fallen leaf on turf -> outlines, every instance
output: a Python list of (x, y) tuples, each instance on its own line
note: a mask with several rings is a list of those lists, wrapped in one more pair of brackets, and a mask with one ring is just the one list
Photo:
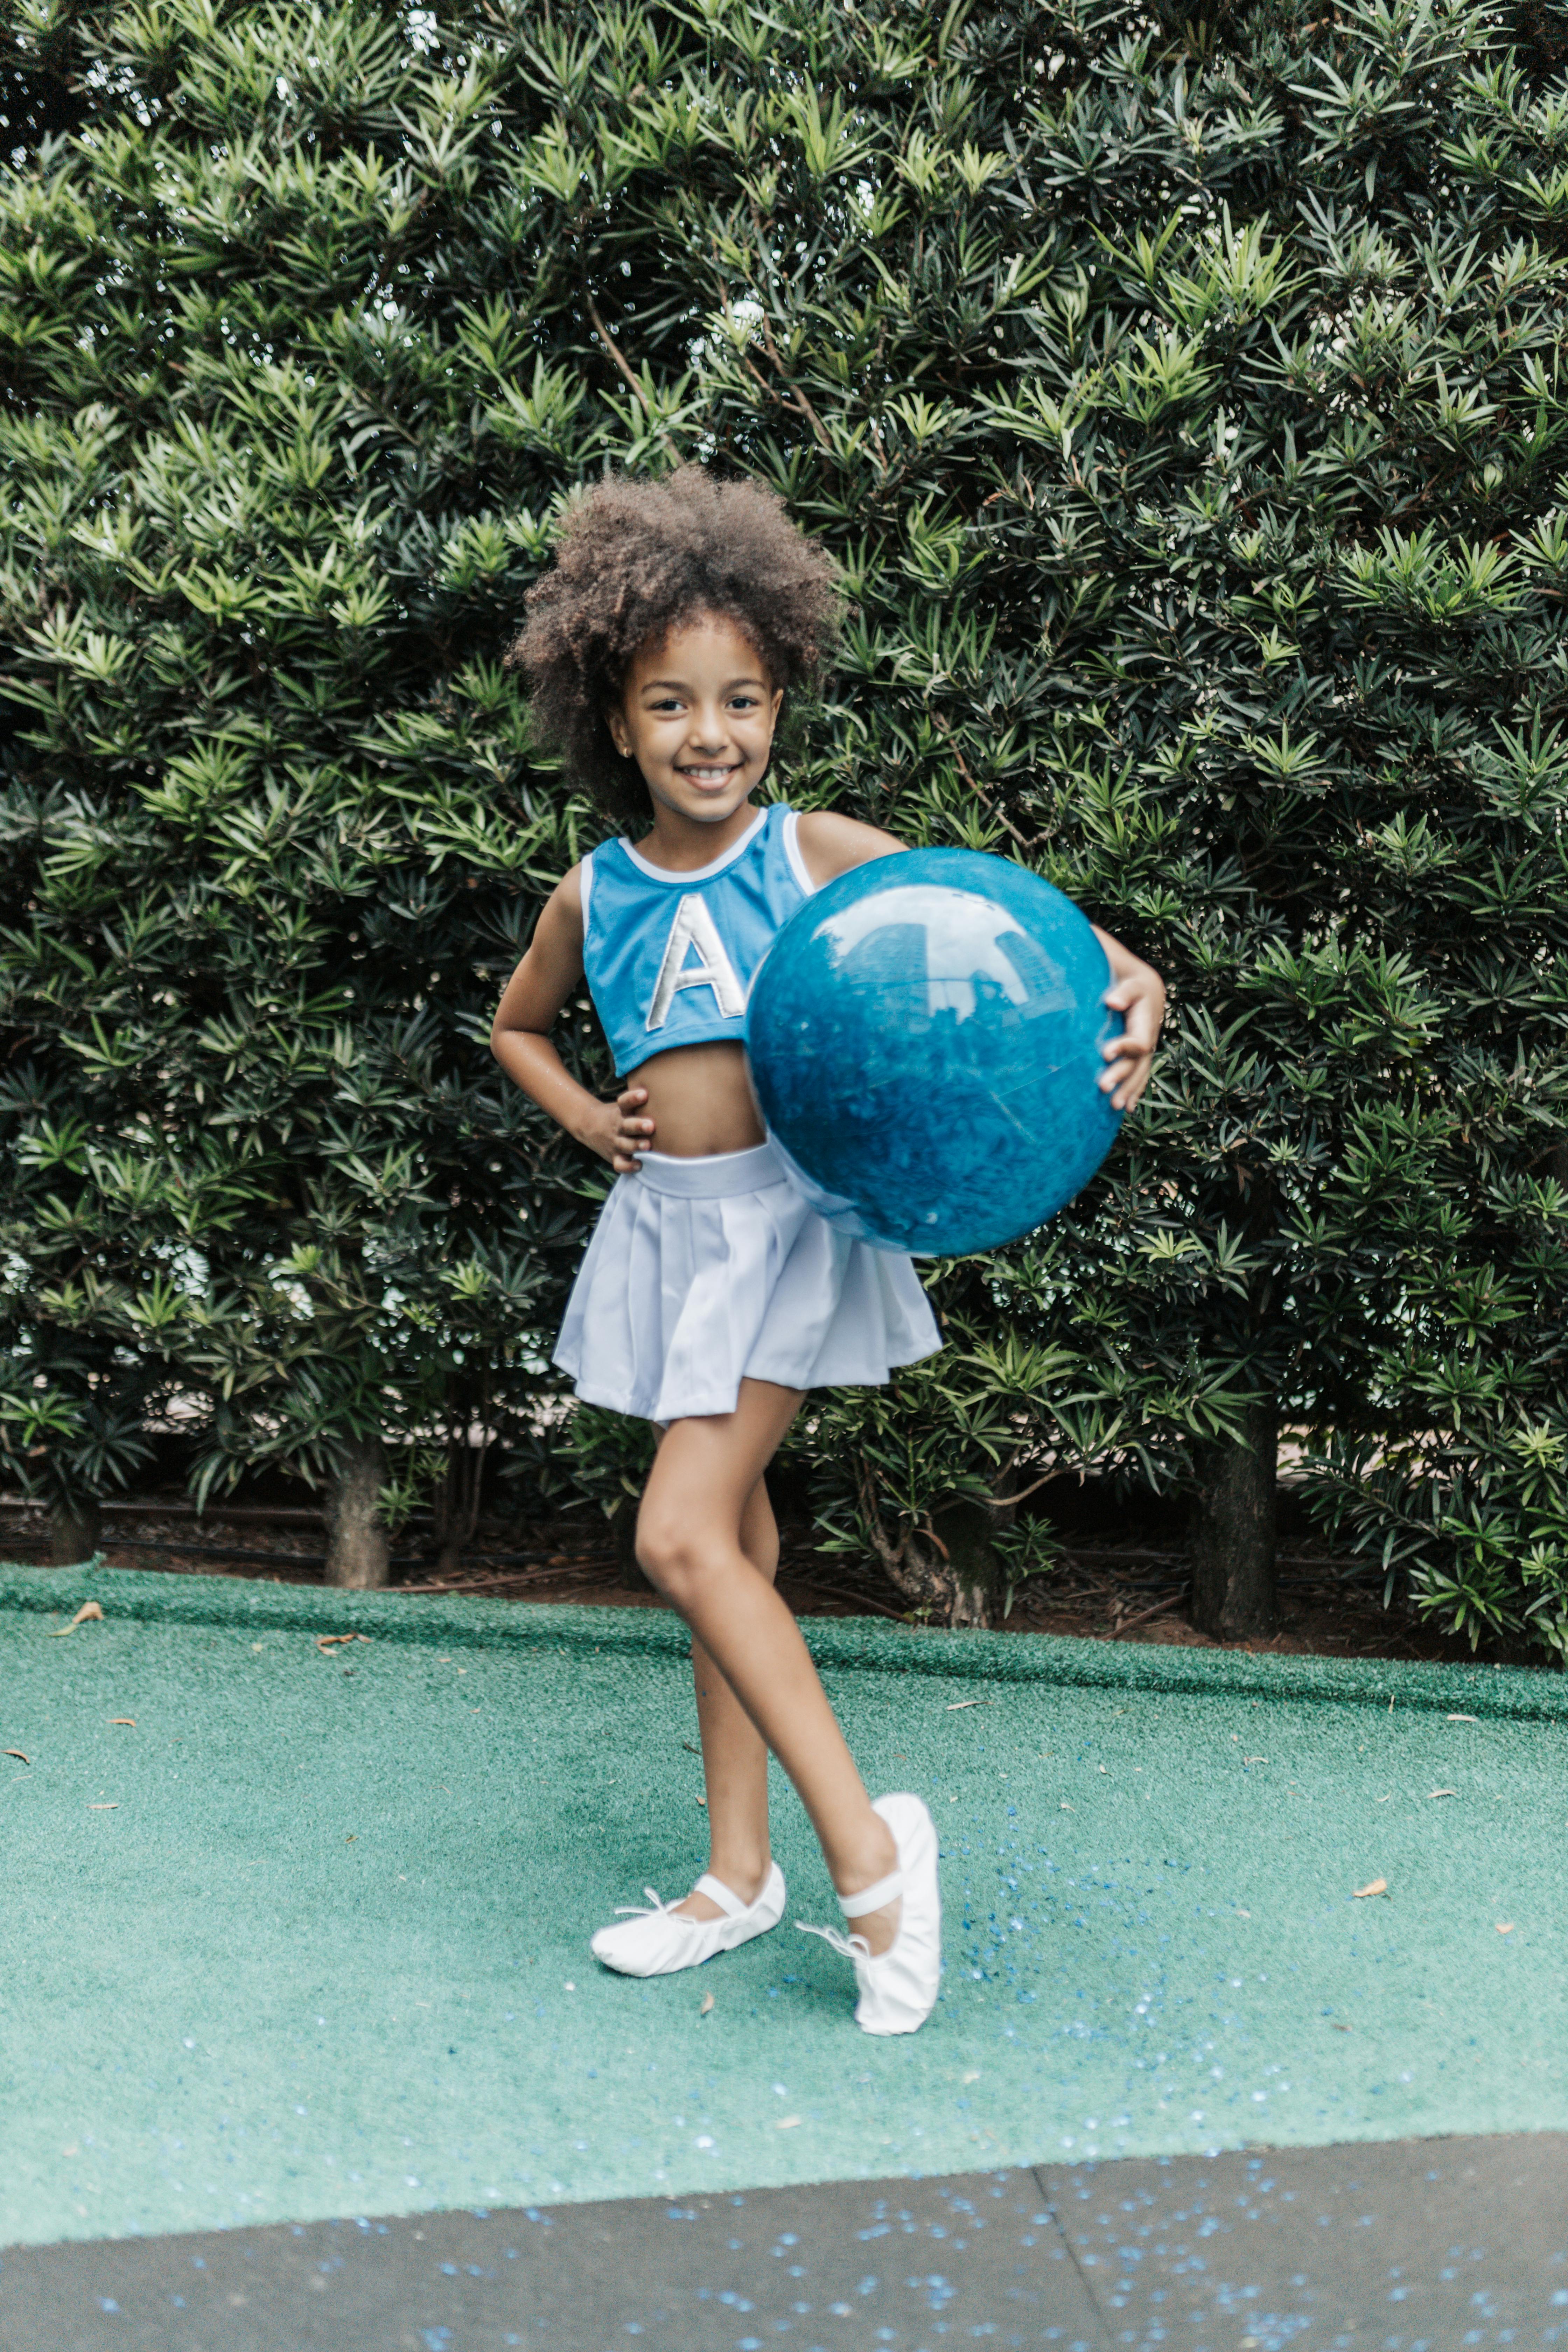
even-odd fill
[(963, 1709), (979, 1706), (984, 1703), (978, 1700), (970, 1700), (963, 1702), (950, 1703), (944, 1707), (944, 1711), (960, 1711)]
[(102, 1620), (103, 1612), (100, 1604), (94, 1600), (83, 1603), (68, 1624), (64, 1627), (50, 1629), (51, 1637), (61, 1637), (71, 1633), (83, 1622)]
[(712, 2011), (715, 2005), (714, 1995), (710, 1991), (705, 1994), (700, 2009), (700, 2016), (708, 2014)]
[(1365, 1885), (1352, 1891), (1352, 1899), (1359, 1899), (1384, 1895), (1387, 1890), (1387, 1882), (1380, 1876)]
[(1447, 1715), (1445, 1719), (1448, 1721), (1462, 1722), (1475, 1722), (1479, 1719), (1471, 1715), (1456, 1713)]
[(119, 1809), (118, 1801), (106, 1803), (89, 1803), (88, 1810), (112, 1810)]
[(6, 1749), (1, 1752), (9, 1757), (15, 1758), (30, 1766), (30, 1760), (22, 1751)]
[(112, 1718), (109, 1720), (111, 1726), (121, 1726), (127, 1727), (136, 1727), (135, 1718)]
[(702, 1751), (700, 1746), (683, 1739), (680, 1744), (686, 1751), (695, 1755), (700, 1756)]
[(1241, 1759), (1245, 1765), (1267, 1762), (1270, 1760), (1267, 1757), (1258, 1756), (1245, 1757)]
[(1442, 1789), (1430, 1791), (1428, 1801), (1441, 1798), (1456, 1797), (1458, 1792), (1450, 1789)]
[(365, 1641), (370, 1638), (356, 1633), (318, 1635), (315, 1644), (319, 1652), (324, 1654), (339, 1646), (358, 1641)]
[(1513, 1932), (1514, 1923), (1496, 1923), (1497, 1932), (1505, 1935)]
[(700, 1794), (696, 1797), (696, 1802), (700, 1806), (706, 1807), (706, 1800), (705, 1796)]
[(802, 2119), (798, 2116), (789, 2116), (778, 2120), (774, 2127), (781, 2130), (797, 2127), (801, 2123)]
[(1342, 2023), (1334, 2023), (1331, 2026), (1331, 2030), (1348, 2034), (1352, 2030), (1349, 2026)]

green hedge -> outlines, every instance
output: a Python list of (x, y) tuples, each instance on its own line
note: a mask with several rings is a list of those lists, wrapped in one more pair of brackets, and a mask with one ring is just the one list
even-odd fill
[[(1562, 8), (1285, 1), (1197, 17), (1166, 6), (696, 0), (687, 7), (498, 0), (432, 15), (379, 4), (44, 0), (7, 13), (14, 158), (0, 182), (0, 639), (14, 731), (1, 814), (0, 1107), (6, 1474), (69, 1501), (133, 1475), (142, 1432), (175, 1397), (202, 1436), (201, 1491), (271, 1461), (317, 1478), (384, 1444), (408, 1482), (439, 1475), (459, 1536), (479, 1426), (542, 1502), (621, 1491), (637, 1435), (560, 1408), (547, 1349), (603, 1176), (501, 1084), (483, 1047), (492, 1005), (548, 883), (595, 835), (590, 812), (529, 755), (526, 711), (502, 653), (571, 488), (610, 465), (656, 470), (689, 455), (773, 480), (843, 562), (857, 604), (841, 670), (786, 788), (925, 840), (999, 850), (1044, 871), (1171, 978), (1171, 1042), (1144, 1112), (1074, 1212), (1019, 1248), (935, 1275), (952, 1345), (889, 1391), (828, 1398), (796, 1439), (830, 1541), (875, 1546), (917, 1605), (965, 1617), (1049, 1556), (1027, 1493), (1085, 1466), (1202, 1491), (1215, 1622), (1267, 1613), (1267, 1511), (1278, 1429), (1310, 1433), (1314, 1502), (1447, 1622), (1568, 1645), (1568, 1397), (1564, 1386), (1564, 629), (1568, 106)], [(566, 1049), (593, 1084), (608, 1069), (585, 1004)]]

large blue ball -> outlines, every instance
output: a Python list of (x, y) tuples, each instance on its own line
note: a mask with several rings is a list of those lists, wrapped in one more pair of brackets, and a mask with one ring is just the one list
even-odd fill
[(1121, 1120), (1097, 1082), (1107, 1066), (1100, 1048), (1121, 1026), (1101, 1002), (1112, 975), (1087, 919), (1058, 890), (1016, 864), (971, 851), (908, 851), (852, 869), (817, 892), (778, 933), (753, 983), (747, 1016), (747, 1045), (761, 1110), (809, 1199), (834, 1225), (884, 1248), (942, 1256), (994, 1248), (1033, 1229), (1073, 1197), (1100, 1167)]

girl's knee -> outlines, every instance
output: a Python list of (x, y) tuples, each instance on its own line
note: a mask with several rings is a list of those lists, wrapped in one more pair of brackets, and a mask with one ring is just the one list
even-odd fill
[(676, 1599), (689, 1582), (698, 1564), (689, 1528), (683, 1528), (677, 1517), (666, 1509), (651, 1508), (645, 1505), (638, 1517), (636, 1538), (637, 1560), (646, 1575), (662, 1591)]

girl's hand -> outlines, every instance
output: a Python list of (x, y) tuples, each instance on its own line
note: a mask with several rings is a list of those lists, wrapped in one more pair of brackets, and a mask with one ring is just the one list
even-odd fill
[(1125, 1015), (1124, 1034), (1107, 1042), (1101, 1050), (1110, 1066), (1099, 1081), (1101, 1090), (1110, 1094), (1113, 1107), (1123, 1112), (1136, 1105), (1148, 1085), (1154, 1049), (1162, 1024), (1166, 998), (1165, 985), (1158, 973), (1120, 947), (1112, 961), (1118, 977), (1101, 1001)]
[(582, 1139), (609, 1160), (617, 1175), (637, 1173), (641, 1163), (636, 1154), (651, 1148), (655, 1129), (654, 1118), (636, 1115), (648, 1098), (647, 1088), (633, 1086), (623, 1092), (613, 1105), (597, 1105), (598, 1117)]

